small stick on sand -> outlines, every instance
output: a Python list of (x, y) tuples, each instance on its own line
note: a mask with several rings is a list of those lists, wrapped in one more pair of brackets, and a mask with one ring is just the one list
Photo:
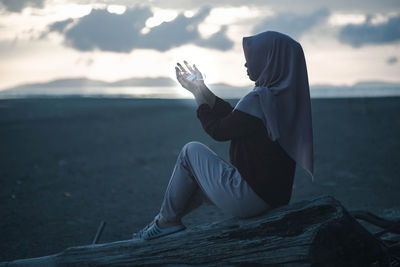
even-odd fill
[(97, 244), (100, 238), (104, 228), (106, 224), (106, 222), (105, 221), (101, 221), (101, 222), (98, 228), (97, 232), (93, 241), (92, 244)]

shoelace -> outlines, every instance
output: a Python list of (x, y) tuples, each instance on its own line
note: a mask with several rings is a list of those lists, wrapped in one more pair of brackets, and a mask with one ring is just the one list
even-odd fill
[[(150, 238), (155, 236), (159, 234), (161, 232), (156, 225), (153, 225), (152, 227), (146, 230), (144, 234), (146, 238)], [(155, 221), (154, 223), (156, 223)]]
[(155, 222), (155, 220), (154, 220), (147, 225), (141, 230), (137, 233), (137, 237), (142, 238), (143, 236), (147, 231)]

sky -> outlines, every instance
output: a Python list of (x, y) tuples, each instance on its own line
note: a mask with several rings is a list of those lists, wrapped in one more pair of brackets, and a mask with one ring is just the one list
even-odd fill
[(226, 83), (236, 86), (252, 85), (246, 74), (245, 63), (242, 47), (242, 38), (269, 30), (281, 31), (300, 42), (305, 52), (310, 84), (349, 85), (367, 81), (400, 82), (400, 0), (339, 0), (335, 1), (315, 0), (282, 0), (278, 1), (258, 0), (210, 0), (206, 1), (174, 0), (165, 1), (107, 0), (100, 1), (82, 0), (73, 1), (59, 0), (0, 0), (0, 90), (25, 83), (44, 82), (61, 78), (84, 77), (112, 82), (117, 80), (136, 77), (175, 77), (174, 64), (185, 59), (194, 64), (205, 74), (207, 83)]

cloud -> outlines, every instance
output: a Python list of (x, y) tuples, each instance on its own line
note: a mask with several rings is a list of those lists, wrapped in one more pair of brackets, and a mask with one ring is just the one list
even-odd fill
[(227, 26), (225, 25), (223, 26), (222, 26), (220, 30), (212, 35), (207, 39), (200, 39), (197, 43), (198, 45), (206, 47), (213, 48), (217, 47), (221, 50), (228, 50), (233, 47), (233, 42), (227, 38), (226, 37)]
[(49, 32), (56, 31), (62, 33), (68, 25), (72, 23), (73, 21), (74, 20), (70, 18), (65, 20), (56, 22), (51, 24), (48, 28), (49, 28)]
[(146, 48), (150, 48), (158, 50), (163, 51), (167, 50), (173, 47), (182, 45), (186, 43), (195, 42), (199, 37), (199, 33), (197, 28), (198, 24), (202, 22), (208, 15), (210, 11), (210, 7), (205, 7), (200, 10), (196, 15), (191, 18), (186, 18), (183, 14), (179, 14), (175, 19), (169, 22), (164, 22), (157, 26), (152, 28), (148, 34), (143, 35), (140, 41), (141, 47)]
[(5, 9), (10, 12), (21, 12), (24, 8), (29, 6), (33, 7), (42, 8), (44, 5), (45, 0), (0, 0), (0, 2)]
[(339, 40), (344, 43), (348, 44), (354, 47), (360, 47), (364, 45), (371, 44), (382, 44), (394, 42), (400, 40), (400, 15), (390, 18), (386, 23), (374, 24), (371, 21), (372, 17), (368, 15), (366, 22), (362, 24), (356, 25), (350, 24), (345, 26), (340, 30), (339, 35)]
[(330, 13), (329, 9), (325, 8), (321, 8), (312, 13), (307, 15), (303, 15), (288, 13), (279, 13), (272, 17), (273, 18), (268, 18), (256, 26), (253, 30), (254, 33), (258, 33), (270, 30), (278, 31), (286, 34), (294, 38), (298, 38), (302, 35), (308, 30), (309, 30), (320, 23), (322, 23), (329, 17)]
[(390, 65), (396, 64), (398, 62), (398, 58), (394, 56), (390, 57), (386, 60), (386, 62), (389, 66)]
[(90, 14), (75, 20), (70, 19), (56, 22), (48, 26), (48, 29), (44, 36), (51, 32), (58, 32), (64, 36), (66, 45), (81, 51), (91, 51), (97, 49), (104, 51), (123, 52), (127, 53), (135, 49), (152, 49), (160, 51), (165, 51), (185, 44), (192, 43), (197, 45), (221, 50), (225, 50), (229, 49), (233, 46), (233, 42), (227, 38), (226, 33), (227, 27), (222, 27), (220, 31), (206, 39), (202, 38), (198, 29), (199, 24), (204, 21), (210, 12), (210, 7), (203, 7), (191, 18), (186, 17), (181, 13), (173, 20), (168, 22), (164, 22), (157, 26), (150, 29), (149, 33), (143, 34), (141, 32), (145, 25), (147, 19), (154, 15), (149, 7), (135, 7), (127, 9), (123, 14), (110, 13), (104, 9), (93, 9)]
[(110, 13), (106, 10), (102, 9), (93, 9), (90, 14), (78, 19), (77, 23), (64, 32), (64, 36), (66, 40), (66, 44), (81, 51), (88, 51), (98, 49), (106, 51), (127, 52), (131, 51), (135, 44), (140, 38), (140, 31), (145, 25), (146, 20), (153, 15), (151, 11), (148, 7), (139, 7), (132, 9), (127, 9), (126, 12), (121, 15)]
[(360, 0), (356, 1), (340, 0), (329, 1), (313, 0), (296, 0), (298, 1), (288, 0), (271, 1), (261, 0), (253, 0), (249, 1), (243, 0), (209, 0), (205, 1), (193, 0), (172, 0), (168, 1), (162, 0), (150, 0), (146, 1), (140, 0), (103, 0), (101, 1), (85, 0), (74, 1), (83, 4), (91, 4), (94, 2), (100, 2), (108, 4), (131, 6), (135, 4), (143, 4), (144, 1), (154, 6), (161, 8), (183, 10), (191, 10), (201, 8), (206, 3), (214, 8), (219, 7), (233, 7), (250, 6), (260, 10), (267, 8), (278, 12), (297, 13), (308, 14), (312, 8), (314, 10), (328, 6), (332, 12), (349, 13), (385, 13), (399, 10), (399, 0)]

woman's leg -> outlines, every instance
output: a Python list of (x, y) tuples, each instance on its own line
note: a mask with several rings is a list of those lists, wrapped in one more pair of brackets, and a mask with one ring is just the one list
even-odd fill
[(238, 171), (233, 167), (222, 159), (206, 146), (198, 142), (190, 142), (184, 146), (179, 156), (166, 191), (159, 215), (156, 218), (175, 223), (180, 223), (182, 217), (199, 206), (205, 201), (214, 203), (217, 206), (224, 212), (230, 215), (240, 217), (249, 217), (257, 215), (269, 209), (269, 207), (263, 200), (259, 198), (241, 177)]
[(182, 149), (179, 155), (166, 190), (164, 198), (161, 207), (160, 212), (156, 218), (157, 219), (162, 219), (169, 222), (181, 223), (181, 218), (195, 209), (202, 205), (204, 201), (211, 203), (207, 198), (194, 177), (190, 168), (188, 168), (186, 162), (188, 153), (192, 153), (192, 148), (194, 141), (185, 145)]

